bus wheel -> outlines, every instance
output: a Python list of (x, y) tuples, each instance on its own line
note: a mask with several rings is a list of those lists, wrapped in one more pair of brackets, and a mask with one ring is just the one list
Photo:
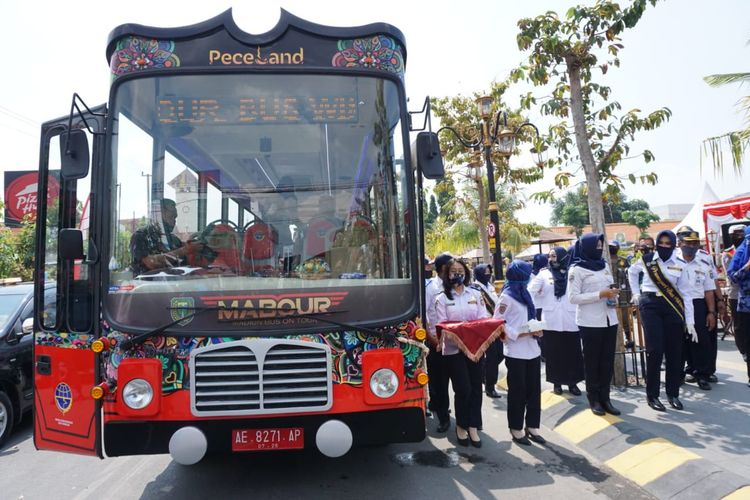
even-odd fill
[(0, 448), (4, 445), (14, 426), (14, 411), (10, 400), (4, 391), (0, 391)]

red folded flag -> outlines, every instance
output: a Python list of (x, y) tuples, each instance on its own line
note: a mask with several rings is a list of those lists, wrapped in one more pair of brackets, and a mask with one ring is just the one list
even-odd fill
[(470, 359), (475, 362), (479, 361), (489, 346), (498, 338), (502, 340), (506, 337), (503, 326), (505, 322), (503, 319), (495, 318), (485, 318), (485, 319), (457, 322), (443, 322), (436, 325), (436, 329), (439, 339), (445, 335), (458, 346), (461, 351)]

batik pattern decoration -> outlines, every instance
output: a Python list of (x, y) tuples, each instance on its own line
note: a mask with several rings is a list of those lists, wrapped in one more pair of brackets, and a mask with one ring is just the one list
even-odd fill
[(94, 339), (93, 335), (87, 334), (64, 332), (35, 332), (35, 341), (36, 345), (62, 348), (81, 349), (90, 349), (92, 343)]
[(120, 39), (111, 57), (110, 64), (113, 79), (126, 74), (147, 69), (165, 69), (180, 67), (180, 58), (174, 53), (175, 45), (174, 41), (142, 38), (131, 36)]
[(338, 40), (337, 45), (338, 51), (333, 55), (332, 66), (338, 67), (373, 69), (395, 73), (403, 78), (404, 68), (404, 61), (402, 49), (394, 39), (383, 35), (377, 35), (372, 37), (346, 40)]
[[(401, 349), (404, 359), (404, 372), (408, 382), (416, 384), (415, 377), (418, 369), (424, 369), (426, 350), (421, 342), (413, 340), (414, 331), (422, 324), (418, 319), (397, 325), (397, 342), (390, 341), (384, 336), (356, 331), (333, 332), (286, 336), (281, 338), (311, 342), (328, 345), (331, 351), (333, 368), (331, 375), (333, 383), (356, 385), (362, 385), (362, 354), (367, 350), (397, 347)], [(189, 376), (188, 369), (190, 352), (196, 348), (239, 340), (233, 337), (183, 337), (155, 336), (128, 350), (124, 351), (117, 346), (128, 339), (130, 335), (110, 329), (103, 322), (103, 334), (114, 348), (102, 354), (106, 378), (116, 380), (118, 367), (124, 358), (154, 358), (160, 361), (163, 369), (162, 392), (166, 394), (182, 389), (187, 389), (189, 385)], [(251, 340), (257, 337), (247, 337), (243, 340)]]

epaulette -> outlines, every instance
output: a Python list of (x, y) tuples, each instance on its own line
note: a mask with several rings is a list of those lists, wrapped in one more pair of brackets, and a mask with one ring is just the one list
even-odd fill
[(675, 255), (675, 259), (680, 262), (683, 263), (688, 263), (685, 260), (680, 257), (676, 256)]
[(707, 255), (711, 255), (708, 252), (701, 248), (701, 249), (698, 250), (698, 253), (701, 253)]

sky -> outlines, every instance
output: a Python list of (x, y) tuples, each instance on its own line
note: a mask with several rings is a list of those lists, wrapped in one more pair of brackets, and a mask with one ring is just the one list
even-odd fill
[[(516, 46), (517, 20), (552, 10), (562, 14), (571, 6), (592, 1), (548, 0), (381, 1), (371, 4), (320, 0), (245, 2), (210, 1), (134, 0), (121, 4), (100, 1), (36, 2), (5, 1), (0, 8), (3, 76), (0, 80), (0, 134), (3, 154), (0, 158), (0, 171), (37, 169), (40, 123), (67, 114), (74, 91), (90, 106), (107, 101), (110, 75), (105, 53), (108, 32), (120, 24), (129, 23), (168, 27), (199, 23), (232, 7), (236, 23), (248, 33), (265, 33), (277, 23), (280, 7), (315, 23), (337, 26), (353, 26), (378, 22), (392, 23), (404, 33), (407, 47), (406, 88), (410, 109), (420, 109), (426, 96), (470, 95), (488, 90), (493, 80), (501, 80), (525, 58)], [(750, 2), (743, 0), (666, 0), (647, 10), (637, 28), (624, 32), (620, 68), (612, 68), (603, 81), (625, 110), (636, 108), (647, 112), (664, 106), (672, 109), (672, 120), (656, 131), (638, 134), (632, 151), (648, 148), (657, 159), (648, 165), (635, 158), (617, 168), (623, 174), (655, 171), (660, 177), (657, 186), (625, 185), (628, 198), (642, 198), (654, 206), (675, 203), (695, 203), (707, 181), (721, 200), (749, 190), (750, 171), (741, 179), (728, 170), (723, 177), (715, 177), (709, 162), (701, 166), (701, 139), (744, 127), (744, 117), (737, 111), (736, 102), (749, 91), (736, 85), (713, 89), (702, 81), (707, 74), (746, 71), (750, 49)], [(547, 224), (551, 207), (531, 201), (517, 214), (522, 221)], [(551, 187), (553, 172), (525, 190), (527, 195)], [(513, 86), (506, 95), (512, 104), (525, 89)], [(539, 125), (547, 122), (533, 109), (528, 120)], [(511, 165), (525, 166), (525, 156), (511, 159)]]

